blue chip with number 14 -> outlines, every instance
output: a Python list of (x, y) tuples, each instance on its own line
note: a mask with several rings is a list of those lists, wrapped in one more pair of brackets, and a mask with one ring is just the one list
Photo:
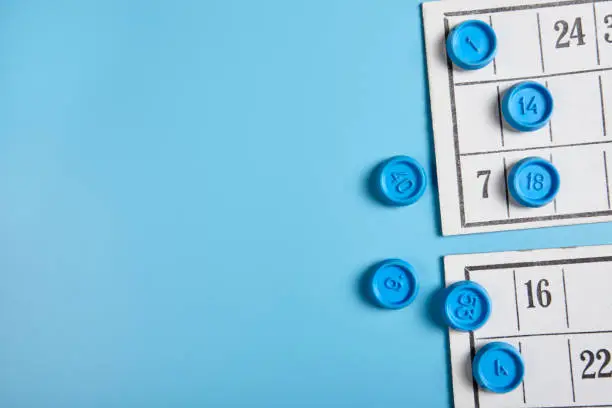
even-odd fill
[(380, 198), (385, 202), (389, 204), (398, 206), (414, 204), (423, 194), (426, 188), (427, 178), (423, 167), (413, 158), (406, 156), (395, 156), (382, 163), (379, 167), (377, 175), (377, 181)]
[(522, 132), (534, 131), (545, 126), (549, 121), (553, 111), (553, 98), (550, 92), (546, 87), (539, 83), (530, 81), (516, 84), (506, 91), (502, 100), (502, 114), (507, 123), (513, 128)]

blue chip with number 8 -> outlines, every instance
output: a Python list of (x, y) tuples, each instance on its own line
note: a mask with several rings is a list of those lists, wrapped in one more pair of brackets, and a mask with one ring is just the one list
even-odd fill
[(378, 190), (381, 199), (385, 202), (392, 205), (410, 205), (417, 201), (423, 194), (425, 190), (427, 181), (426, 173), (421, 165), (413, 158), (406, 156), (395, 156), (382, 163), (379, 167), (377, 175)]
[(524, 363), (520, 354), (512, 345), (502, 342), (493, 342), (485, 345), (477, 352), (472, 363), (472, 374), (477, 383), (484, 389), (497, 393), (506, 393), (511, 391), (518, 387), (523, 380), (525, 369)]
[(371, 294), (378, 305), (381, 307), (389, 309), (400, 309), (412, 303), (417, 295), (419, 288), (419, 283), (414, 268), (408, 263), (399, 259), (389, 259), (378, 264), (371, 275), (370, 282)]
[(481, 327), (487, 322), (491, 312), (491, 301), (489, 296), (485, 289), (480, 285), (472, 281), (461, 281), (453, 284), (446, 288), (443, 293), (442, 306), (442, 316), (447, 325), (456, 330), (463, 331), (472, 331)]
[(560, 176), (553, 164), (539, 157), (528, 157), (517, 162), (512, 168), (508, 176), (508, 190), (515, 201), (524, 206), (529, 207), (540, 207), (549, 203), (554, 199), (558, 192), (560, 187)]
[(553, 111), (553, 98), (549, 90), (541, 84), (536, 82), (522, 82), (513, 86), (505, 92), (502, 102), (502, 113), (504, 118), (509, 125), (515, 129), (523, 132), (534, 131), (545, 126), (549, 121)]

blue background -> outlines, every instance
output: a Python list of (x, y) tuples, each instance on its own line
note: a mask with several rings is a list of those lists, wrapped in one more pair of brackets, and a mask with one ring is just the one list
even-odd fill
[[(373, 0), (45, 1), (3, 1), (0, 18), (0, 407), (59, 407), (448, 407), (451, 403), (445, 331), (433, 323), (429, 311), (431, 294), (442, 285), (441, 256), (452, 253), (610, 243), (611, 225), (596, 225), (445, 238), (440, 237), (419, 3), (407, 0)], [(424, 198), (412, 206), (394, 210), (376, 203), (366, 192), (368, 174), (377, 163), (394, 154), (409, 154), (425, 165), (431, 180)], [(416, 266), (422, 291), (411, 306), (398, 312), (372, 308), (360, 295), (359, 280), (369, 265), (388, 257), (401, 257)]]

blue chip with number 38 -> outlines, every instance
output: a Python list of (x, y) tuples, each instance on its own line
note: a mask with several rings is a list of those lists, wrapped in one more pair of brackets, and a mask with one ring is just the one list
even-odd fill
[(442, 306), (442, 316), (447, 325), (456, 330), (463, 331), (472, 331), (481, 327), (487, 322), (491, 312), (491, 301), (489, 296), (485, 289), (480, 285), (472, 281), (460, 281), (451, 285), (444, 290)]
[(553, 111), (553, 98), (549, 90), (540, 83), (527, 81), (516, 84), (506, 91), (502, 100), (502, 113), (504, 118), (509, 125), (515, 129), (523, 132), (534, 131), (545, 126), (549, 121)]
[(497, 393), (506, 393), (511, 391), (518, 387), (523, 380), (525, 369), (524, 363), (520, 354), (512, 345), (502, 342), (493, 342), (485, 345), (477, 352), (472, 363), (472, 373), (475, 380), (483, 389)]
[(413, 158), (406, 156), (396, 156), (387, 160), (380, 165), (377, 177), (378, 189), (382, 200), (389, 204), (399, 206), (413, 204), (422, 196), (426, 188), (427, 180), (426, 174), (422, 166)]
[(554, 199), (558, 192), (560, 187), (560, 176), (554, 165), (550, 162), (538, 157), (528, 157), (517, 162), (512, 168), (508, 176), (508, 190), (515, 201), (524, 206), (529, 207), (540, 207), (549, 203)]

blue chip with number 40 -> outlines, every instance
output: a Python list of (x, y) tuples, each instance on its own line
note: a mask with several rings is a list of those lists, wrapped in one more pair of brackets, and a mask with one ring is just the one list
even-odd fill
[(502, 342), (493, 342), (485, 345), (477, 352), (472, 363), (472, 374), (477, 383), (484, 389), (497, 393), (506, 393), (511, 391), (518, 387), (523, 380), (525, 369), (524, 363), (520, 354), (512, 345)]
[(461, 281), (453, 284), (444, 290), (442, 306), (442, 316), (447, 325), (456, 330), (463, 331), (473, 331), (483, 326), (487, 321), (491, 312), (491, 301), (489, 296), (485, 289), (480, 285), (471, 281)]
[(515, 129), (523, 132), (534, 131), (543, 127), (548, 123), (553, 111), (553, 98), (549, 90), (543, 85), (539, 83), (530, 81), (516, 84), (506, 91), (502, 100), (502, 113), (504, 118), (509, 125)]
[(529, 207), (540, 207), (545, 205), (552, 201), (558, 193), (560, 186), (560, 176), (553, 164), (539, 157), (528, 157), (517, 162), (512, 168), (508, 176), (508, 190), (515, 201), (524, 206)]
[(377, 175), (377, 181), (380, 198), (385, 202), (392, 205), (400, 206), (413, 204), (422, 196), (426, 188), (427, 178), (423, 167), (413, 158), (406, 156), (395, 156), (382, 163), (379, 167)]

